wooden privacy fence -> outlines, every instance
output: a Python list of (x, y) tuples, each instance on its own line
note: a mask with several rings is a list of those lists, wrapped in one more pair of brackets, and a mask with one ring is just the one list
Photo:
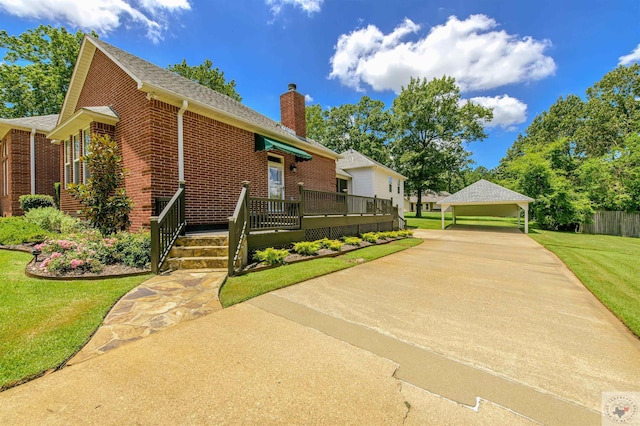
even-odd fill
[(621, 211), (600, 211), (593, 214), (591, 223), (586, 224), (582, 224), (580, 230), (586, 234), (598, 234), (640, 238), (640, 213), (637, 212), (629, 213)]

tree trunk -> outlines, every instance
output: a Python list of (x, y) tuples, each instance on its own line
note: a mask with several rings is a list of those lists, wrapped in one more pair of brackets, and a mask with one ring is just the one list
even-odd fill
[(421, 218), (422, 216), (422, 202), (421, 204), (422, 190), (418, 188), (417, 193), (416, 213), (416, 218)]

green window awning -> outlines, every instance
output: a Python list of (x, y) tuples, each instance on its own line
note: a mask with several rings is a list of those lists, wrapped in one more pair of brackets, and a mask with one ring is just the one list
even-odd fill
[(266, 151), (275, 150), (291, 154), (300, 159), (305, 160), (311, 160), (312, 156), (305, 151), (282, 142), (277, 141), (263, 136), (255, 133), (255, 151)]

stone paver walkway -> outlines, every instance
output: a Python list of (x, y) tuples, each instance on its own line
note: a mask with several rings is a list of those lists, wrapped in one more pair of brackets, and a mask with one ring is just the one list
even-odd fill
[(166, 275), (153, 277), (132, 290), (121, 299), (116, 304), (107, 315), (103, 323), (85, 347), (80, 350), (66, 365), (72, 365), (96, 356), (129, 342), (134, 341), (185, 321), (197, 318), (222, 309), (218, 297), (218, 291), (226, 276), (224, 271), (182, 270)]

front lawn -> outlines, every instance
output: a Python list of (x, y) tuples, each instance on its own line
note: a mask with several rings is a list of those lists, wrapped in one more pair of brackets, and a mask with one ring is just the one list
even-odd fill
[(415, 238), (408, 238), (394, 241), (388, 244), (371, 246), (336, 257), (328, 258), (323, 258), (292, 264), (235, 277), (228, 278), (220, 292), (220, 302), (225, 308), (271, 291), (354, 266), (360, 263), (373, 260), (420, 244), (423, 240)]
[(635, 335), (640, 336), (640, 239), (614, 236), (579, 234), (575, 233), (534, 230), (529, 234), (533, 239), (558, 256), (574, 273), (591, 292), (620, 319)]
[[(517, 227), (517, 218), (510, 218), (471, 216), (459, 216), (457, 219), (457, 224), (462, 225), (500, 226), (513, 227)], [(405, 217), (408, 226), (420, 229), (441, 229), (441, 212), (422, 212), (422, 218), (415, 218), (415, 213), (411, 213), (405, 212)], [(445, 227), (452, 225), (452, 214), (449, 212), (445, 214)], [(521, 227), (524, 223), (522, 218)]]
[(90, 336), (100, 325), (104, 317), (115, 302), (130, 290), (149, 278), (149, 275), (112, 279), (85, 281), (60, 281), (36, 279), (25, 276), (25, 266), (32, 256), (23, 252), (0, 250), (0, 334), (0, 390), (51, 369), (56, 368), (85, 344)]

